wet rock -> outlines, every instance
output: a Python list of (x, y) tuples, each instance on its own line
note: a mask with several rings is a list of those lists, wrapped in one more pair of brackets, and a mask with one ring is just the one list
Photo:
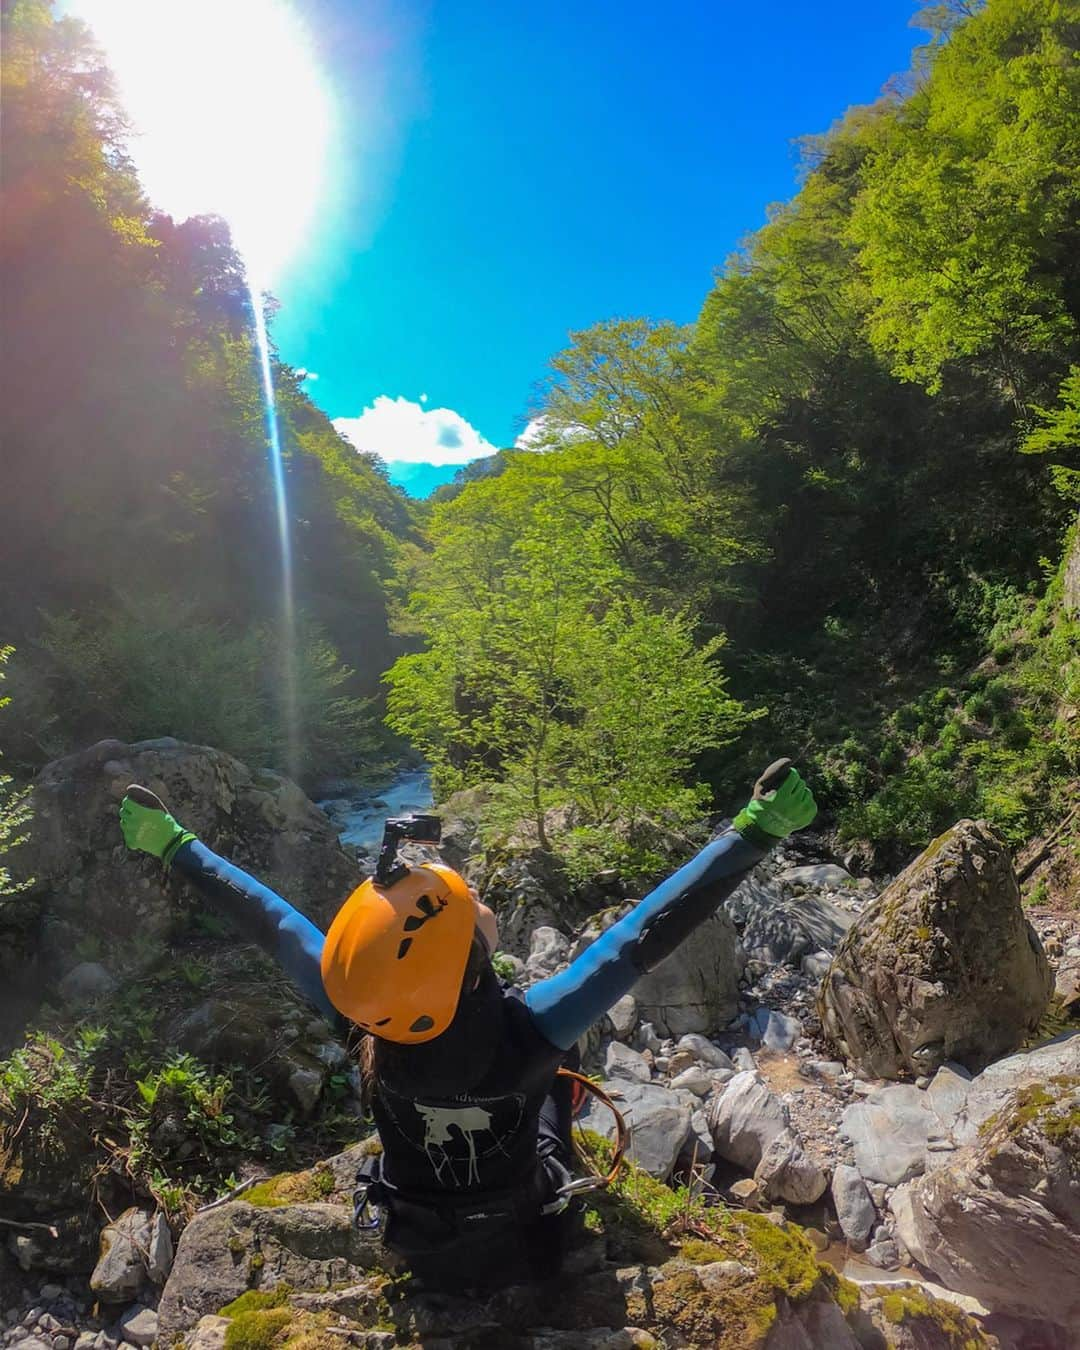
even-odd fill
[(860, 1072), (877, 1077), (932, 1074), (947, 1060), (956, 1060), (973, 1072), (1017, 1046), (1041, 1018), (1053, 989), (1049, 966), (1038, 939), (1023, 912), (1009, 850), (986, 822), (963, 821), (935, 841), (857, 920), (841, 944), (819, 995), (818, 1010), (826, 1035)]

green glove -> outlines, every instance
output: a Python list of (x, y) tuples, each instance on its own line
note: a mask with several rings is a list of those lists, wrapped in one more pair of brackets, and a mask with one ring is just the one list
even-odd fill
[[(753, 842), (767, 846), (810, 824), (816, 816), (817, 808), (810, 790), (790, 762), (782, 760), (769, 767), (757, 782), (752, 799), (735, 818), (733, 827)], [(764, 837), (755, 840), (754, 834)]]
[(119, 813), (122, 832), (126, 846), (132, 850), (145, 852), (158, 858), (167, 868), (176, 852), (184, 843), (196, 839), (196, 834), (185, 830), (167, 811), (161, 800), (148, 790), (132, 784), (122, 801)]

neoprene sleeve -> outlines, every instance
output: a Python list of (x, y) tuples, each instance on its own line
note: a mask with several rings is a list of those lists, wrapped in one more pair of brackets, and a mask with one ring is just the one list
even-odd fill
[(172, 859), (172, 866), (178, 869), (215, 903), (246, 937), (253, 941), (275, 960), (309, 1001), (333, 1024), (340, 1022), (340, 1015), (327, 998), (321, 978), (321, 957), (325, 936), (313, 923), (268, 887), (213, 852), (198, 840), (192, 840), (181, 845)]
[(737, 886), (766, 853), (730, 828), (639, 902), (629, 913), (609, 928), (565, 970), (529, 988), (525, 997), (540, 1032), (556, 1046), (566, 1050), (621, 997), (630, 991), (636, 980), (670, 954)]

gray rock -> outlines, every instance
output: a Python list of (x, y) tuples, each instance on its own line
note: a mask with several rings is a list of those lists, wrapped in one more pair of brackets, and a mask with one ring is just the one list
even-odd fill
[(122, 1339), (129, 1344), (139, 1347), (150, 1347), (156, 1339), (158, 1331), (158, 1314), (152, 1309), (139, 1305), (134, 1305), (121, 1316), (118, 1325)]
[(845, 1237), (855, 1250), (860, 1251), (866, 1247), (876, 1221), (875, 1208), (865, 1182), (856, 1168), (846, 1164), (840, 1164), (835, 1168), (832, 1180), (832, 1196), (839, 1223)]
[(28, 1336), (19, 1341), (22, 1350), (52, 1350), (52, 1346), (51, 1341), (33, 1336)]
[(688, 1033), (679, 1038), (676, 1049), (686, 1051), (692, 1054), (695, 1060), (712, 1068), (733, 1070), (735, 1066), (727, 1054), (706, 1037), (696, 1033)]
[(780, 883), (754, 873), (749, 876), (724, 903), (724, 907), (739, 928), (742, 944), (748, 956), (768, 964), (791, 964), (798, 966), (803, 956), (822, 950), (833, 952), (853, 922), (854, 917), (817, 894), (804, 895), (795, 900), (788, 899)]
[(899, 1250), (896, 1243), (890, 1239), (874, 1243), (865, 1250), (865, 1259), (873, 1265), (886, 1270), (896, 1270), (900, 1264)]
[(741, 1046), (736, 1048), (733, 1055), (733, 1063), (737, 1072), (757, 1072), (756, 1062), (752, 1053), (747, 1047)]
[(91, 1350), (95, 1343), (96, 1339), (96, 1333), (92, 1331), (85, 1331), (80, 1333), (76, 1340), (74, 1350)]
[(745, 961), (734, 927), (723, 912), (719, 911), (696, 928), (692, 941), (682, 944), (656, 968), (640, 978), (635, 985), (634, 994), (641, 1018), (652, 1023), (661, 1036), (679, 1037), (692, 1032), (708, 1033), (726, 1025), (738, 1007), (738, 988)]
[(531, 937), (529, 955), (525, 965), (526, 980), (533, 982), (546, 978), (556, 972), (568, 959), (570, 948), (570, 941), (564, 934), (554, 927), (543, 925), (534, 930)]
[(170, 1228), (164, 1215), (159, 1211), (153, 1218), (148, 1252), (147, 1273), (154, 1284), (163, 1285), (171, 1270), (174, 1258), (174, 1250)]
[(172, 1273), (164, 1289), (159, 1307), (159, 1338), (164, 1345), (196, 1325), (203, 1316), (226, 1305), (250, 1287), (253, 1255), (263, 1258), (258, 1271), (258, 1286), (269, 1290), (284, 1282), (296, 1289), (326, 1289), (356, 1282), (364, 1272), (378, 1267), (382, 1259), (378, 1234), (356, 1231), (349, 1206), (318, 1204), (263, 1208), (237, 1201), (196, 1215), (181, 1236)]
[(809, 1205), (819, 1199), (828, 1185), (828, 1175), (806, 1151), (797, 1134), (788, 1127), (774, 1137), (766, 1147), (754, 1172), (754, 1177), (768, 1200), (782, 1200), (795, 1205)]
[(112, 993), (116, 987), (116, 981), (107, 969), (98, 962), (82, 962), (71, 969), (58, 984), (58, 991), (64, 1002), (73, 1007), (80, 1007)]
[(832, 961), (832, 953), (824, 951), (816, 951), (802, 957), (800, 964), (801, 972), (812, 979), (821, 980), (827, 973)]
[(851, 885), (854, 879), (846, 869), (835, 864), (819, 863), (790, 868), (780, 872), (777, 880), (792, 886), (817, 886), (835, 889)]
[(940, 1167), (892, 1194), (889, 1201), (898, 1237), (917, 1260), (949, 1287), (979, 1299), (996, 1312), (1046, 1321), (1073, 1332), (1080, 1323), (1080, 1177), (1077, 1166), (1080, 1108), (1080, 1032), (1045, 1047), (991, 1066), (972, 1082), (964, 1112), (974, 1104), (970, 1140)]
[(12, 858), (17, 875), (33, 875), (45, 922), (0, 956), (0, 977), (35, 965), (42, 971), (62, 962), (87, 932), (126, 951), (135, 928), (149, 959), (156, 959), (155, 943), (164, 943), (175, 921), (177, 889), (188, 885), (181, 879), (166, 882), (160, 870), (133, 863), (122, 847), (115, 847), (117, 806), (128, 783), (141, 782), (160, 795), (180, 821), (206, 842), (286, 896), (303, 896), (305, 912), (324, 925), (362, 878), (355, 861), (344, 853), (329, 819), (290, 780), (267, 770), (253, 770), (225, 752), (166, 738), (129, 744), (111, 739), (46, 765), (34, 782), (31, 799), (35, 824), (27, 843)]
[(53, 1283), (45, 1283), (40, 1288), (39, 1295), (42, 1300), (47, 1303), (51, 1303), (60, 1299), (67, 1293), (63, 1286)]
[(959, 1064), (947, 1063), (937, 1070), (927, 1089), (928, 1102), (943, 1130), (952, 1131), (966, 1102), (969, 1086), (972, 1080), (971, 1074)]
[(709, 1124), (717, 1154), (750, 1173), (754, 1172), (771, 1142), (786, 1130), (790, 1123), (787, 1109), (756, 1072), (739, 1072), (725, 1085), (709, 1107)]
[(649, 1082), (652, 1076), (650, 1066), (641, 1053), (618, 1041), (611, 1041), (608, 1046), (605, 1059), (605, 1075), (610, 1078), (629, 1079), (644, 1083)]
[(327, 1077), (327, 1072), (324, 1068), (300, 1067), (293, 1070), (289, 1075), (287, 1081), (288, 1090), (304, 1115), (310, 1114), (317, 1104)]
[(860, 1073), (885, 1078), (934, 1073), (946, 1060), (956, 1060), (973, 1072), (1019, 1045), (1042, 1017), (1053, 989), (1050, 968), (1036, 934), (1024, 914), (1008, 847), (987, 823), (964, 820), (940, 837), (860, 916), (843, 941), (819, 993), (818, 1008), (825, 1034)]
[(669, 1086), (673, 1091), (686, 1090), (698, 1097), (706, 1097), (714, 1090), (714, 1080), (707, 1070), (697, 1066), (691, 1066), (671, 1079)]
[(759, 1037), (766, 1048), (779, 1052), (784, 1052), (790, 1049), (801, 1034), (802, 1028), (798, 1020), (781, 1012), (761, 1007), (754, 1015), (753, 1023)]
[(639, 1049), (643, 1050), (647, 1049), (656, 1056), (661, 1054), (662, 1044), (660, 1038), (651, 1022), (642, 1022), (638, 1026), (635, 1038)]
[(835, 1085), (841, 1080), (845, 1073), (844, 1065), (838, 1061), (811, 1060), (804, 1067), (806, 1075), (824, 1082)]
[(137, 1295), (146, 1278), (146, 1259), (148, 1254), (151, 1234), (151, 1219), (147, 1212), (130, 1207), (102, 1231), (98, 1259), (90, 1279), (90, 1286), (95, 1293), (108, 1302), (128, 1301)]
[(856, 1166), (863, 1179), (895, 1185), (921, 1173), (925, 1167), (928, 1139), (932, 1118), (925, 1095), (912, 1085), (892, 1085), (871, 1091), (867, 1098), (846, 1108), (841, 1119), (841, 1133), (853, 1142)]
[[(627, 1081), (618, 1106), (630, 1128), (630, 1145), (627, 1154), (644, 1170), (663, 1181), (669, 1177), (690, 1130), (692, 1112), (675, 1094), (658, 1085)], [(607, 1138), (614, 1138), (615, 1126), (610, 1112), (592, 1099), (579, 1119), (583, 1125), (598, 1132)]]
[(617, 1038), (624, 1041), (629, 1039), (632, 1035), (638, 1020), (637, 1004), (632, 994), (627, 994), (617, 1001), (607, 1012), (607, 1017)]
[(186, 1342), (187, 1350), (223, 1350), (226, 1332), (231, 1323), (231, 1319), (215, 1315), (208, 1315), (201, 1318), (194, 1329), (189, 1335)]

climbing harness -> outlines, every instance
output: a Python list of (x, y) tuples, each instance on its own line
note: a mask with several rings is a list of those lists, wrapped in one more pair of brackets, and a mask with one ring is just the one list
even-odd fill
[[(571, 1137), (575, 1155), (588, 1175), (574, 1178), (556, 1157), (542, 1159), (542, 1169), (554, 1187), (552, 1198), (539, 1206), (539, 1215), (545, 1217), (561, 1213), (580, 1195), (610, 1186), (620, 1171), (630, 1136), (624, 1118), (606, 1091), (583, 1074), (560, 1066), (557, 1075), (568, 1079), (586, 1093), (593, 1096), (613, 1114), (615, 1125), (615, 1146), (612, 1160), (606, 1171), (601, 1172), (587, 1146), (577, 1133)], [(383, 1177), (381, 1155), (373, 1155), (364, 1159), (358, 1171), (353, 1196), (355, 1226), (362, 1232), (380, 1228), (384, 1210), (407, 1201), (401, 1192)], [(483, 1212), (498, 1208), (517, 1209), (535, 1195), (534, 1180), (530, 1180), (509, 1191), (492, 1194), (430, 1197), (430, 1201), (444, 1211), (453, 1211), (467, 1221), (483, 1218)]]

